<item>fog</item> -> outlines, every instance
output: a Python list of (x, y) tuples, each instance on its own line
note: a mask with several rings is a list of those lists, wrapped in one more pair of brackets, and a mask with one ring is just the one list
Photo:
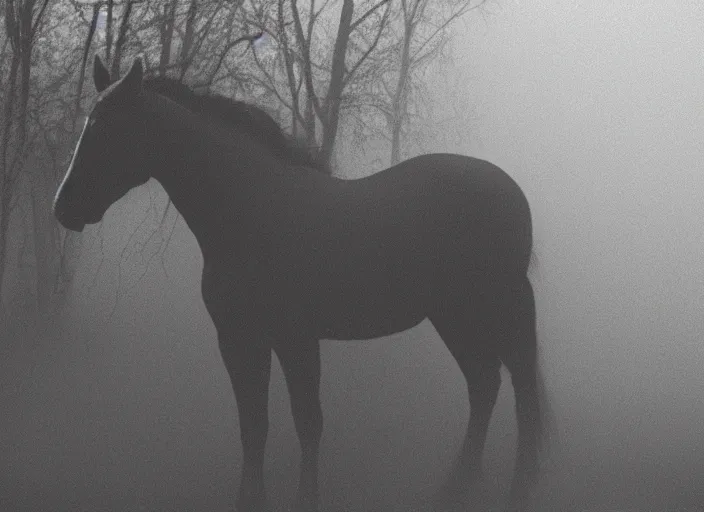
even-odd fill
[[(704, 505), (704, 348), (700, 339), (704, 329), (703, 201), (704, 67), (704, 6), (694, 2), (503, 2), (490, 4), (483, 16), (472, 16), (457, 27), (450, 61), (427, 76), (447, 134), (422, 151), (455, 151), (491, 160), (512, 175), (526, 192), (533, 211), (536, 256), (530, 275), (537, 294), (541, 358), (559, 424), (560, 444), (538, 487), (534, 510), (693, 510)], [(158, 245), (145, 227), (126, 243), (140, 221), (158, 219), (149, 202), (165, 203), (158, 184), (151, 182), (111, 208), (102, 227), (105, 241), (84, 254), (71, 314), (3, 365), (0, 432), (0, 495), (10, 503), (2, 510), (226, 510), (234, 504), (241, 458), (235, 401), (200, 294), (200, 256), (193, 237), (179, 220), (166, 253), (149, 260)], [(410, 331), (370, 342), (323, 342), (322, 398), (325, 421), (321, 458), (321, 511), (425, 511), (425, 498), (442, 479), (460, 445), (469, 411), (463, 376), (428, 321)], [(299, 451), (281, 372), (274, 361), (266, 476), (273, 511), (286, 510), (296, 490)], [(485, 453), (485, 479), (476, 487), (476, 511), (496, 510), (509, 488), (516, 439), (510, 378), (502, 370), (503, 382)], [(373, 169), (361, 159), (345, 162), (344, 176), (362, 176)]]

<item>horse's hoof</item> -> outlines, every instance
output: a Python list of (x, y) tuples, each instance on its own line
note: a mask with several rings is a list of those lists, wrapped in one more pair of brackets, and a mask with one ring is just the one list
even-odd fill
[(313, 495), (307, 495), (305, 496), (299, 495), (296, 500), (293, 508), (293, 512), (318, 512), (318, 497)]
[(531, 472), (529, 473), (521, 473), (515, 476), (511, 485), (510, 498), (511, 503), (521, 504), (526, 502), (530, 499), (537, 484), (537, 472)]
[(266, 499), (263, 497), (256, 496), (258, 497), (253, 497), (241, 498), (237, 500), (235, 508), (235, 512), (269, 512), (270, 510)]
[(482, 479), (482, 472), (480, 468), (469, 468), (457, 465), (450, 472), (447, 478), (437, 491), (433, 494), (431, 499), (433, 511), (449, 511), (460, 510), (464, 511), (470, 503), (470, 499), (474, 493), (476, 484)]
[(450, 495), (466, 495), (471, 487), (481, 480), (482, 476), (482, 472), (481, 469), (462, 469), (454, 468), (449, 474), (442, 486), (440, 491)]
[(319, 512), (318, 503), (307, 503), (297, 502), (294, 506), (292, 510), (294, 512)]
[(441, 510), (451, 510), (460, 509), (468, 503), (471, 495), (471, 483), (467, 481), (462, 483), (452, 480), (447, 480), (434, 494), (432, 498), (434, 509)]
[(535, 488), (536, 480), (534, 475), (524, 475), (526, 476), (514, 480), (511, 487), (509, 502), (506, 508), (506, 512), (522, 512), (527, 509), (532, 500)]
[(309, 502), (301, 502), (297, 501), (291, 510), (294, 512), (318, 512), (319, 508), (317, 503)]
[(441, 512), (460, 510), (468, 503), (468, 494), (463, 495), (459, 494), (450, 494), (443, 490), (440, 490), (433, 495), (431, 500), (432, 510), (434, 511)]

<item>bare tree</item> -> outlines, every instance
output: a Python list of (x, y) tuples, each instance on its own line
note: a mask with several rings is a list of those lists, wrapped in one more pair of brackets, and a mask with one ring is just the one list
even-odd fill
[[(356, 6), (354, 0), (342, 0), (338, 19), (334, 17), (330, 1), (324, 1), (319, 5), (313, 0), (302, 6), (295, 0), (288, 2), (277, 0), (275, 11), (270, 1), (255, 3), (247, 22), (263, 32), (276, 43), (276, 57), (267, 63), (255, 48), (255, 61), (259, 71), (251, 77), (259, 86), (268, 91), (290, 111), (292, 131), (297, 136), (301, 131), (309, 147), (318, 146), (320, 160), (329, 163), (332, 158), (346, 92), (353, 85), (382, 40), (393, 10), (393, 3), (388, 0), (365, 1)], [(334, 42), (330, 51), (330, 41)]]
[(164, 75), (170, 62), (175, 23), (176, 21), (176, 11), (178, 4), (178, 0), (171, 0), (161, 5), (162, 13), (160, 27), (160, 53), (158, 71), (160, 75)]
[(119, 78), (122, 58), (127, 38), (127, 32), (130, 25), (131, 14), (133, 9), (133, 7), (137, 0), (127, 0), (124, 6), (121, 18), (118, 36), (115, 46), (115, 50), (111, 65), (111, 76), (115, 79)]
[(6, 0), (4, 18), (6, 35), (10, 48), (10, 61), (8, 78), (4, 88), (2, 127), (0, 133), (0, 303), (3, 293), (3, 286), (6, 269), (8, 246), (8, 232), (12, 213), (16, 202), (20, 176), (26, 160), (28, 147), (28, 130), (27, 107), (29, 102), (32, 53), (37, 32), (47, 8), (49, 0)]
[(457, 0), (440, 3), (427, 0), (401, 0), (400, 33), (396, 65), (391, 67), (394, 76), (385, 78), (382, 83), (390, 104), (385, 116), (390, 134), (390, 161), (392, 165), (400, 162), (402, 150), (401, 145), (404, 125), (407, 121), (410, 90), (414, 75), (436, 55), (443, 47), (448, 27), (468, 12), (481, 6), (485, 0)]

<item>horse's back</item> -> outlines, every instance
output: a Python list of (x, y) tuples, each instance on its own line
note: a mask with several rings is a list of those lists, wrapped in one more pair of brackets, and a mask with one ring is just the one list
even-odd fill
[(521, 189), (509, 175), (496, 166), (486, 161), (454, 154), (431, 154), (413, 158), (369, 177), (348, 182), (347, 189), (333, 197), (327, 212), (333, 212), (327, 223), (334, 226), (348, 243), (350, 251), (369, 250), (369, 257), (393, 255), (390, 265), (415, 262), (423, 265), (451, 267), (453, 261), (466, 268), (470, 266), (480, 272), (524, 272), (527, 268), (532, 242), (532, 229), (529, 205)]
[(382, 281), (400, 292), (416, 291), (427, 282), (426, 275), (431, 272), (437, 281), (482, 273), (520, 273), (526, 271), (531, 248), (531, 218), (527, 201), (517, 184), (501, 169), (486, 161), (454, 154), (431, 154), (413, 158), (373, 175), (355, 180), (341, 180), (313, 171), (283, 176), (272, 188), (272, 195), (263, 199), (262, 220), (253, 236), (263, 250), (257, 256), (267, 274), (283, 282), (295, 275), (295, 289), (305, 289), (305, 279), (311, 280), (312, 293), (328, 288), (353, 297), (364, 294)]

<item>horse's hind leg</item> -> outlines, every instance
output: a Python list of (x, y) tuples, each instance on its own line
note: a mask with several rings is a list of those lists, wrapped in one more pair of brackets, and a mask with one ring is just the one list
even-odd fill
[(257, 344), (257, 340), (219, 335), (219, 347), (235, 393), (239, 415), (241, 439), (243, 451), (243, 462), (240, 486), (235, 508), (239, 512), (259, 512), (265, 510), (266, 506), (263, 472), (263, 467), (268, 427), (268, 389), (270, 374), (271, 348)]
[(496, 329), (491, 317), (477, 312), (470, 304), (437, 313), (430, 318), (437, 331), (458, 363), (467, 383), (470, 406), (470, 416), (462, 448), (447, 481), (443, 487), (440, 498), (448, 498), (453, 500), (464, 495), (469, 486), (481, 476), (481, 461), (490, 420), (500, 386), (500, 361), (494, 339)]
[(515, 402), (518, 430), (518, 439), (516, 463), (511, 491), (511, 501), (514, 506), (518, 506), (526, 501), (536, 481), (538, 472), (538, 450), (542, 435), (542, 424), (537, 381), (537, 363), (536, 314), (533, 290), (529, 280), (525, 278), (512, 289), (512, 305), (507, 316), (507, 325), (511, 327), (512, 336), (506, 339), (501, 349), (501, 358), (511, 374), (515, 397)]
[(319, 395), (320, 373), (320, 350), (318, 340), (303, 341), (292, 340), (277, 344), (274, 348), (283, 370), (289, 391), (293, 418), (301, 446), (301, 459), (299, 484), (296, 508), (296, 512), (314, 512), (318, 510), (318, 454), (323, 425), (323, 419)]

